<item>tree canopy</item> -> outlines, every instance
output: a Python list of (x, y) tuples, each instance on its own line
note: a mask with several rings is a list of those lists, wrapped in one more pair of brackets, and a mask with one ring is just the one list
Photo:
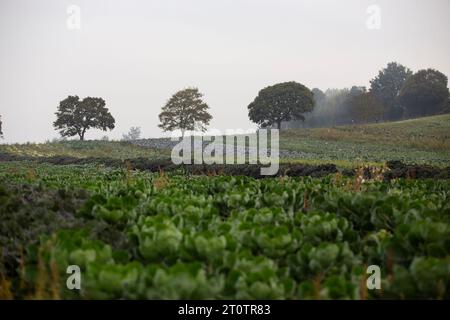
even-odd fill
[(370, 91), (383, 105), (386, 113), (384, 117), (390, 120), (399, 120), (403, 115), (403, 111), (398, 101), (398, 97), (403, 86), (406, 80), (412, 75), (412, 71), (406, 67), (396, 62), (388, 63), (387, 67), (381, 70), (375, 78), (370, 81), (371, 86)]
[(4, 137), (3, 136), (2, 127), (1, 114), (0, 116), (0, 138)]
[(400, 93), (399, 98), (400, 103), (405, 109), (406, 114), (410, 117), (425, 116), (439, 113), (445, 109), (449, 98), (449, 90), (447, 86), (448, 80), (444, 74), (434, 69), (427, 69), (425, 70), (420, 70), (409, 78), (404, 85)]
[(69, 96), (60, 102), (56, 113), (57, 118), (53, 125), (58, 130), (62, 137), (69, 137), (77, 135), (79, 136), (80, 140), (84, 140), (85, 133), (88, 129), (95, 128), (105, 131), (108, 129), (112, 130), (115, 126), (115, 120), (105, 105), (105, 101), (101, 98), (86, 97), (81, 101), (78, 96)]
[(262, 127), (266, 127), (276, 125), (279, 130), (283, 121), (300, 120), (304, 120), (304, 113), (313, 111), (314, 105), (314, 97), (312, 92), (305, 86), (299, 83), (293, 82), (285, 82), (266, 87), (260, 91), (254, 100), (248, 107), (250, 120)]
[(172, 96), (166, 104), (162, 107), (162, 111), (159, 115), (160, 124), (158, 126), (165, 131), (172, 131), (177, 129), (181, 130), (183, 137), (186, 130), (198, 130), (205, 131), (212, 117), (208, 112), (209, 106), (202, 100), (203, 94), (199, 92), (198, 88), (188, 88), (179, 91)]

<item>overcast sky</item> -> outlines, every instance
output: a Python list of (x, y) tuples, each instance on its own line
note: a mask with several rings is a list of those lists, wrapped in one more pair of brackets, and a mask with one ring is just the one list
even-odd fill
[[(346, 0), (337, 1), (327, 0), (122, 0), (0, 0), (0, 112), (3, 122), (4, 142), (44, 141), (59, 136), (52, 126), (59, 101), (70, 95), (103, 97), (116, 120), (116, 129), (105, 134), (116, 140), (132, 126), (141, 126), (144, 137), (158, 137), (164, 135), (157, 126), (160, 109), (173, 93), (188, 86), (197, 86), (204, 95), (213, 117), (211, 128), (249, 129), (253, 127), (247, 116), (247, 106), (264, 86), (286, 81), (297, 81), (311, 88), (326, 89), (365, 85), (390, 61), (397, 61), (415, 70), (432, 67), (450, 76), (450, 0), (388, 0), (384, 1)], [(80, 29), (77, 29), (76, 12), (66, 13), (71, 4), (80, 8)], [(105, 133), (93, 130), (86, 134), (87, 140), (102, 137)], [(375, 10), (366, 11), (370, 5), (376, 5)], [(376, 8), (382, 10), (379, 21)]]

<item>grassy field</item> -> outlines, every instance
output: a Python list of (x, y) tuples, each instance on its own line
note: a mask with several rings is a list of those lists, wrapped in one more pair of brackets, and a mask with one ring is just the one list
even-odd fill
[(63, 156), (79, 158), (94, 157), (120, 159), (124, 159), (140, 157), (145, 157), (155, 159), (165, 157), (167, 158), (170, 154), (168, 150), (158, 150), (150, 148), (145, 148), (134, 145), (128, 142), (114, 141), (79, 141), (75, 140), (73, 141), (50, 142), (39, 144), (16, 144), (0, 145), (0, 152), (3, 152), (20, 156), (39, 157), (44, 157)]
[[(364, 125), (344, 126), (329, 128), (301, 129), (282, 130), (280, 137), (281, 161), (288, 162), (314, 164), (334, 163), (339, 167), (347, 168), (362, 165), (380, 165), (389, 160), (400, 160), (406, 163), (423, 164), (438, 166), (450, 166), (450, 115), (444, 115), (396, 122)], [(22, 156), (39, 157), (66, 156), (81, 158), (90, 157), (98, 157), (118, 159), (126, 159), (140, 157), (155, 159), (170, 158), (170, 149), (165, 149), (139, 146), (128, 142), (112, 141), (63, 141), (40, 144), (18, 144), (0, 145), (0, 152)]]
[(301, 129), (294, 129), (282, 131), (280, 141), (280, 148), (303, 153), (302, 157), (293, 158), (288, 160), (312, 162), (327, 162), (334, 161), (346, 166), (356, 163), (378, 163), (390, 160), (399, 160), (409, 163), (450, 166), (450, 115), (443, 115), (403, 121), (386, 123), (364, 125), (344, 126), (329, 128)]

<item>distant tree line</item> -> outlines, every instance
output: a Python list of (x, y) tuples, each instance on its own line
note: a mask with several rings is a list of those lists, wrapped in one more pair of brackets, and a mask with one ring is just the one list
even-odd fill
[(415, 73), (399, 63), (390, 62), (385, 69), (380, 70), (377, 76), (371, 80), (369, 89), (359, 86), (354, 86), (349, 89), (329, 89), (324, 92), (317, 88), (313, 88), (315, 106), (312, 112), (306, 114), (303, 120), (291, 121), (283, 124), (285, 128), (307, 127), (307, 128), (386, 121), (393, 121), (446, 113), (450, 113), (448, 79), (444, 74), (434, 69), (419, 70)]
[[(274, 128), (317, 127), (399, 120), (445, 113), (450, 113), (450, 101), (447, 76), (434, 69), (419, 70), (415, 73), (399, 63), (391, 62), (371, 80), (369, 90), (362, 86), (353, 86), (349, 89), (329, 89), (324, 92), (317, 88), (311, 90), (302, 84), (293, 81), (275, 84), (262, 89), (248, 106), (248, 117), (261, 128), (267, 127)], [(76, 96), (70, 96), (60, 102), (56, 113), (57, 119), (53, 124), (63, 137), (78, 136), (80, 140), (84, 140), (86, 131), (92, 128), (100, 129), (104, 131), (114, 129), (115, 121), (102, 98), (87, 97), (81, 100)], [(181, 130), (182, 137), (186, 131), (205, 131), (212, 118), (208, 104), (203, 101), (203, 94), (194, 86), (175, 92), (162, 108), (159, 118), (160, 122), (159, 127), (165, 131)], [(141, 127), (132, 127), (128, 133), (124, 134), (122, 140), (129, 141), (140, 139)], [(1, 116), (0, 118), (0, 137), (1, 133)]]

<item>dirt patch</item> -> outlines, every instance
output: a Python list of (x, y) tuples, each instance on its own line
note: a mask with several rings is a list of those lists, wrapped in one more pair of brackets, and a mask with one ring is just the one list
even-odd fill
[[(90, 164), (100, 164), (112, 167), (126, 167), (130, 169), (135, 169), (156, 172), (163, 171), (168, 172), (178, 170), (189, 174), (200, 175), (242, 175), (257, 178), (272, 177), (261, 175), (261, 169), (263, 165), (242, 164), (236, 165), (207, 165), (203, 164), (185, 165), (174, 165), (170, 159), (162, 160), (150, 160), (146, 158), (136, 158), (124, 160), (108, 158), (97, 158), (93, 157), (83, 158), (68, 157), (64, 156), (46, 157), (37, 157), (21, 156), (5, 153), (0, 153), (0, 162), (11, 161), (32, 161), (40, 163), (48, 163), (56, 165), (68, 165), (73, 164), (77, 165)], [(388, 161), (386, 165), (388, 169), (384, 174), (384, 179), (389, 180), (399, 178), (424, 179), (450, 179), (450, 167), (440, 168), (424, 165), (411, 165), (405, 164), (399, 161)], [(334, 164), (315, 165), (297, 164), (280, 164), (278, 172), (276, 176), (305, 176), (320, 177), (339, 172), (346, 176), (353, 176), (357, 173), (357, 169), (347, 169), (339, 171)], [(364, 177), (368, 179), (372, 178), (372, 170), (366, 167), (363, 171)]]
[(400, 161), (388, 161), (386, 164), (389, 169), (385, 174), (385, 179), (402, 178), (421, 179), (432, 178), (436, 179), (437, 178), (447, 179), (450, 178), (450, 167), (442, 168), (438, 168), (430, 166), (424, 165), (409, 165), (405, 164)]

